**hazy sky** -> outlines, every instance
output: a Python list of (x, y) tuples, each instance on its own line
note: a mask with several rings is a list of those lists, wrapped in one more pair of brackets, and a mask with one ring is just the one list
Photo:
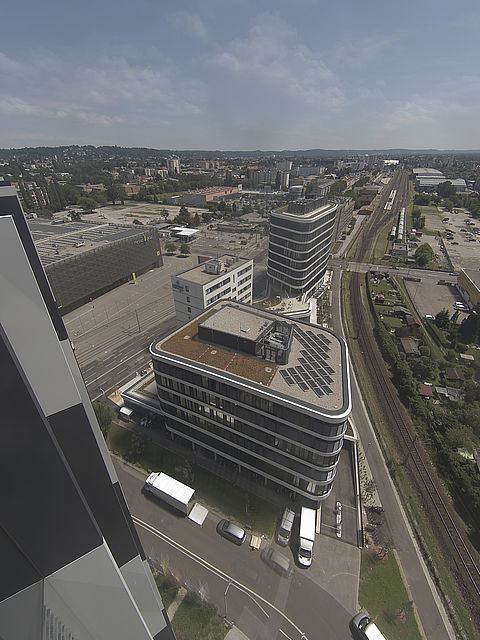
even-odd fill
[(111, 144), (179, 149), (264, 149), (428, 147), (465, 149), (480, 148), (480, 5), (479, 1), (389, 0), (274, 0), (203, 0), (199, 3), (163, 0), (84, 0), (80, 2), (24, 0), (10, 4), (2, 14), (0, 29), (0, 147), (69, 144)]

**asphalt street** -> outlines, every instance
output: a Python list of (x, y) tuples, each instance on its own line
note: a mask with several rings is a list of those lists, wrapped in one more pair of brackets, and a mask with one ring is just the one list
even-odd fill
[[(75, 353), (91, 398), (95, 399), (120, 386), (131, 378), (135, 371), (142, 370), (150, 361), (148, 347), (156, 339), (160, 338), (176, 326), (175, 312), (170, 276), (198, 263), (198, 255), (212, 255), (232, 251), (228, 246), (209, 247), (207, 238), (204, 244), (192, 245), (192, 254), (186, 257), (164, 255), (164, 265), (112, 290), (63, 317), (69, 337), (75, 348)], [(265, 239), (243, 249), (242, 255), (255, 258), (254, 277), (254, 294), (261, 297), (266, 290), (267, 280), (264, 266), (265, 260)]]
[[(324, 640), (352, 640), (349, 625), (352, 615), (336, 599), (309, 577), (309, 572), (295, 567), (290, 578), (281, 577), (264, 563), (259, 552), (251, 550), (247, 543), (239, 547), (220, 537), (215, 530), (219, 517), (210, 512), (202, 527), (182, 516), (178, 516), (165, 508), (157, 501), (140, 493), (146, 475), (114, 459), (119, 479), (146, 553), (150, 561), (155, 565), (171, 571), (182, 583), (216, 605), (220, 613), (236, 625), (252, 640), (285, 639), (299, 640), (303, 637), (312, 640), (320, 637)], [(278, 548), (283, 554), (292, 557), (291, 550)], [(317, 550), (318, 562), (322, 559)]]

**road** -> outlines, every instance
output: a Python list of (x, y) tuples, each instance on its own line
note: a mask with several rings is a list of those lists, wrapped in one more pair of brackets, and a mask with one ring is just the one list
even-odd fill
[[(150, 361), (148, 347), (156, 339), (160, 338), (176, 326), (175, 311), (171, 283), (171, 276), (197, 263), (197, 252), (184, 258), (173, 256), (164, 256), (164, 265), (140, 276), (135, 280), (122, 285), (66, 315), (64, 321), (69, 336), (75, 347), (75, 353), (91, 398), (96, 399), (106, 392), (119, 387), (131, 378), (133, 373), (145, 367)], [(266, 275), (263, 267), (264, 245), (247, 248), (246, 253), (256, 258), (262, 252), (254, 271), (254, 293), (261, 298), (266, 289)]]
[[(301, 640), (303, 634), (307, 640), (318, 639), (320, 629), (322, 640), (352, 640), (349, 624), (353, 613), (343, 608), (332, 596), (309, 578), (309, 572), (295, 567), (291, 578), (282, 578), (261, 560), (259, 552), (250, 550), (247, 544), (239, 547), (220, 537), (215, 530), (219, 518), (210, 512), (202, 527), (163, 508), (156, 500), (144, 496), (141, 491), (146, 476), (115, 459), (114, 461), (119, 479), (147, 556), (154, 565), (170, 568), (177, 579), (215, 604), (221, 613), (240, 628), (252, 640)], [(290, 549), (281, 549), (282, 554), (291, 555)]]

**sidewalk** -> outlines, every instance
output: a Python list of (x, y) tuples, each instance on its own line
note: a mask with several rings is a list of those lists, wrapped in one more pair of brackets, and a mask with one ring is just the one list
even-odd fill
[[(187, 590), (183, 587), (181, 587), (178, 592), (174, 601), (170, 605), (167, 611), (168, 619), (172, 622), (178, 608), (187, 594)], [(248, 637), (235, 626), (233, 626), (228, 632), (225, 637), (225, 640), (249, 640)]]

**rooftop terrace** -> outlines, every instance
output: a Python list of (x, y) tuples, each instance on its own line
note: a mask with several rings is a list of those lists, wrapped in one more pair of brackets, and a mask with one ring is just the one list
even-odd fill
[[(254, 388), (272, 395), (309, 405), (310, 409), (332, 416), (341, 415), (350, 410), (350, 390), (347, 349), (343, 340), (327, 329), (294, 320), (232, 301), (220, 301), (206, 313), (151, 346), (151, 354), (160, 356), (170, 354), (228, 375), (243, 379), (244, 383), (250, 382)], [(211, 341), (205, 341), (198, 338), (199, 324), (203, 324), (211, 329), (217, 330), (250, 343), (263, 339), (271, 325), (278, 320), (293, 328), (288, 361), (280, 365), (267, 359), (250, 354), (238, 348), (229, 348)]]

